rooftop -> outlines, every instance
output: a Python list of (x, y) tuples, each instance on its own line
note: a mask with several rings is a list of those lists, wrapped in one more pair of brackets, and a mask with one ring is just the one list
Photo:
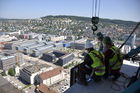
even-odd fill
[(56, 68), (54, 68), (54, 69), (40, 74), (40, 78), (43, 80), (47, 79), (56, 75), (60, 74), (61, 73), (63, 69), (60, 67)]
[[(110, 81), (112, 80), (102, 80), (102, 82), (96, 83), (94, 81), (90, 82), (88, 86), (84, 86), (77, 83), (76, 83), (65, 92), (63, 93), (94, 93), (92, 92), (97, 93), (120, 93), (126, 88), (126, 84), (128, 84), (128, 80), (122, 76), (115, 82)], [(137, 70), (138, 64), (130, 63), (132, 62), (128, 61), (125, 60), (121, 70), (122, 73), (126, 73), (125, 74), (126, 77), (130, 77), (134, 75), (135, 75), (135, 73)]]
[(47, 86), (43, 84), (40, 84), (40, 86), (38, 88), (39, 91), (41, 91), (41, 93), (57, 93), (57, 92), (51, 89)]
[(50, 66), (46, 64), (43, 64), (39, 65), (33, 65), (25, 67), (24, 70), (28, 70), (30, 73), (34, 73), (39, 71), (44, 68), (49, 68)]

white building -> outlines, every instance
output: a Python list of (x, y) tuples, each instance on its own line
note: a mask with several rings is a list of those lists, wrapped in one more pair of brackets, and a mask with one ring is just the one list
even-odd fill
[(66, 37), (64, 36), (51, 36), (50, 39), (52, 41), (60, 41), (66, 39)]
[(48, 86), (50, 86), (64, 79), (64, 73), (62, 68), (60, 67), (58, 68), (56, 68), (54, 69), (40, 74), (38, 78), (40, 85), (42, 83)]

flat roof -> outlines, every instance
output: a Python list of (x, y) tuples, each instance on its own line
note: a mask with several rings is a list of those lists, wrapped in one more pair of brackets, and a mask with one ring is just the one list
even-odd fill
[[(108, 79), (109, 80), (104, 80), (104, 78), (101, 82), (95, 83), (94, 81), (90, 82), (88, 86), (84, 86), (77, 83), (76, 83), (66, 91), (63, 93), (122, 93), (122, 90), (123, 92), (127, 83), (128, 85), (128, 82), (129, 80), (126, 81), (126, 77), (125, 79), (122, 75), (117, 81), (113, 82), (112, 81)], [(138, 64), (131, 63), (130, 61), (126, 61), (126, 59), (123, 63), (123, 65), (121, 69), (122, 74), (123, 73), (125, 73), (126, 76), (129, 77), (130, 77), (136, 74), (135, 72), (137, 71), (138, 65)], [(125, 81), (125, 85), (124, 83)]]
[(34, 65), (28, 66), (22, 69), (29, 71), (30, 73), (34, 73), (39, 71), (43, 68), (47, 68), (52, 67), (46, 64), (42, 64), (40, 65)]

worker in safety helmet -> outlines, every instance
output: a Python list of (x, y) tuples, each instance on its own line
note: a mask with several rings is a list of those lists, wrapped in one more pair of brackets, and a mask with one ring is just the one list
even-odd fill
[(105, 74), (105, 66), (103, 60), (104, 62), (104, 57), (102, 53), (98, 51), (93, 48), (93, 44), (89, 41), (87, 41), (85, 45), (85, 49), (87, 50), (87, 54), (84, 59), (84, 62), (81, 64), (80, 64), (78, 68), (80, 69), (78, 69), (79, 75), (79, 80), (82, 84), (87, 85), (87, 80), (86, 75), (92, 76), (90, 77), (96, 82), (100, 81), (102, 76)]
[(95, 35), (97, 35), (97, 38), (99, 42), (98, 43), (99, 47), (99, 51), (102, 52), (103, 52), (103, 39), (104, 37), (102, 33), (100, 32), (99, 32)]
[(105, 36), (103, 40), (104, 46), (106, 50), (104, 53), (105, 59), (105, 63), (106, 69), (105, 78), (106, 78), (110, 75), (111, 75), (115, 76), (111, 79), (113, 80), (117, 80), (120, 76), (120, 71), (122, 64), (122, 56), (119, 50), (113, 43), (110, 37), (106, 36), (106, 38)]

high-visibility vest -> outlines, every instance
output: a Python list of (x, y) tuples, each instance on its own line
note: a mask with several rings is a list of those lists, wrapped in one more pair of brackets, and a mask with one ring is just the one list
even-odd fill
[(104, 56), (101, 52), (94, 50), (89, 53), (89, 54), (92, 60), (93, 60), (93, 64), (91, 66), (94, 70), (95, 74), (98, 76), (103, 76), (105, 73), (105, 66), (103, 61), (104, 57)]
[(122, 57), (122, 56), (118, 48), (114, 46), (113, 45), (110, 49), (112, 50), (114, 54), (112, 58), (109, 59), (109, 66), (110, 66), (112, 70), (116, 70), (121, 68), (122, 64), (122, 59), (121, 61)]

